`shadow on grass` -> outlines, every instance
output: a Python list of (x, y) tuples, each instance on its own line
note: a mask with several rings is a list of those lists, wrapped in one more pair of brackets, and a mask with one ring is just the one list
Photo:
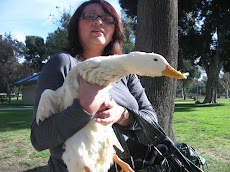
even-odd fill
[(42, 167), (37, 167), (33, 169), (30, 169), (22, 172), (48, 172), (48, 166), (40, 166)]
[(1, 111), (0, 109), (0, 132), (7, 131), (17, 130), (21, 129), (25, 129), (30, 128), (32, 121), (33, 114), (33, 110), (9, 110)]
[(3, 108), (29, 108), (27, 107), (32, 108), (34, 107), (32, 105), (20, 104), (0, 104), (0, 111), (2, 107)]
[(11, 101), (11, 103), (8, 103), (8, 100), (4, 100), (6, 101), (0, 103), (0, 109), (3, 108), (16, 108), (29, 107), (33, 107), (33, 105), (29, 104), (23, 104), (23, 101), (20, 97), (18, 102), (16, 98), (12, 98)]
[(184, 104), (184, 103), (182, 104), (175, 104), (175, 112), (186, 112), (195, 111), (194, 107), (195, 108), (198, 108), (209, 107), (222, 106), (226, 106), (223, 104), (202, 104), (188, 103)]

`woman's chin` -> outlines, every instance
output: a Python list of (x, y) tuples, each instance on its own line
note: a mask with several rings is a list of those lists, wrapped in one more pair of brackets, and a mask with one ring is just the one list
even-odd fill
[(91, 41), (91, 43), (99, 46), (99, 45), (102, 46), (106, 47), (108, 44), (104, 38), (98, 37), (94, 39)]

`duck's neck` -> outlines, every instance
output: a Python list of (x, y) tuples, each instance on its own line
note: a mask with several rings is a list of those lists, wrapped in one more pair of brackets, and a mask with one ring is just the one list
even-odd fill
[(117, 57), (112, 56), (110, 57), (98, 57), (90, 59), (81, 63), (78, 67), (79, 67), (78, 70), (83, 78), (89, 82), (93, 84), (96, 84), (102, 86), (107, 86), (117, 81), (118, 81), (129, 73), (126, 69), (125, 64), (127, 63), (123, 61), (123, 55), (119, 55)]

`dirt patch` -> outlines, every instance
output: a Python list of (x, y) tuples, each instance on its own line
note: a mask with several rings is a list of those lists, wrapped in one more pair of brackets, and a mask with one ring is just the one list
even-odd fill
[(197, 123), (192, 121), (189, 121), (186, 123), (194, 125), (199, 125)]
[(2, 167), (1, 166), (0, 171), (5, 172), (46, 172), (48, 171), (48, 167), (47, 166), (33, 167), (25, 165), (13, 165), (15, 166), (6, 167)]
[(38, 152), (33, 148), (31, 143), (30, 141), (29, 132), (26, 131), (28, 130), (16, 130), (18, 131), (13, 131), (1, 132), (0, 135), (0, 171), (3, 172), (22, 172), (30, 170), (35, 171), (33, 172), (40, 170), (40, 168), (43, 172), (44, 170), (47, 165), (47, 164), (49, 157), (49, 153), (48, 151)]
[(196, 148), (197, 153), (201, 155), (201, 156), (204, 155), (207, 157), (209, 157), (217, 161), (221, 162), (230, 163), (230, 159), (229, 152), (228, 153), (226, 149), (226, 154), (224, 154), (227, 156), (224, 156), (224, 155), (221, 151), (220, 153), (221, 150), (213, 150), (209, 148), (205, 147), (207, 148)]

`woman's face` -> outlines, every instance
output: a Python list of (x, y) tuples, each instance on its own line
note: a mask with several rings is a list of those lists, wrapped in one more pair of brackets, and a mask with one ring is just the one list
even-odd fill
[[(101, 48), (101, 50), (105, 50), (103, 49), (108, 45), (112, 38), (113, 34), (115, 30), (115, 25), (112, 23), (104, 22), (99, 16), (98, 18), (94, 20), (90, 20), (83, 17), (79, 20), (79, 33), (80, 41), (82, 45), (84, 51), (89, 49), (92, 48)], [(105, 12), (100, 5), (96, 3), (93, 3), (88, 5), (84, 8), (83, 13), (85, 16), (89, 16), (94, 15), (110, 17), (109, 14), (105, 13)]]

